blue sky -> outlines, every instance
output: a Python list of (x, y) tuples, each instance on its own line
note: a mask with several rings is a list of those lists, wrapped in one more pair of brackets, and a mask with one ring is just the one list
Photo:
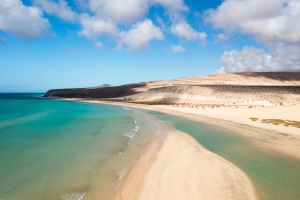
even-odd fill
[(0, 92), (44, 92), (52, 88), (63, 88), (96, 86), (105, 83), (116, 85), (146, 81), (205, 75), (216, 73), (227, 73), (247, 71), (300, 71), (300, 2), (296, 0), (200, 0), (100, 0), (0, 0)]

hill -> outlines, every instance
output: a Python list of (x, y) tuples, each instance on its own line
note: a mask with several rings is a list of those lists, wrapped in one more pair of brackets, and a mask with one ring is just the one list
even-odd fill
[(112, 86), (69, 89), (61, 89), (49, 90), (44, 97), (77, 98), (88, 98), (106, 100), (128, 101), (138, 103), (176, 104), (181, 103), (199, 104), (250, 105), (292, 105), (300, 103), (300, 73), (286, 72), (246, 72), (242, 73), (223, 74), (195, 77), (187, 77), (176, 79), (136, 83), (119, 86)]

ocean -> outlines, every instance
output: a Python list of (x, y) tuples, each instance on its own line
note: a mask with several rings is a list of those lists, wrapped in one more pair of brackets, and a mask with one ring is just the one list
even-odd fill
[(0, 94), (0, 200), (59, 200), (78, 200), (83, 198), (87, 192), (97, 187), (99, 199), (111, 199), (119, 192), (124, 178), (129, 170), (140, 158), (142, 145), (150, 139), (154, 131), (147, 121), (147, 117), (142, 117), (140, 112), (123, 107), (41, 98), (42, 94)]

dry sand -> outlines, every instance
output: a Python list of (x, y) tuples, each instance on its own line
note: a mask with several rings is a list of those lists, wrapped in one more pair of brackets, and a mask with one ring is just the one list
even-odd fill
[(129, 175), (126, 179), (122, 187), (123, 199), (134, 200), (167, 200), (165, 199), (179, 200), (188, 199), (188, 200), (211, 199), (226, 199), (230, 200), (239, 199), (255, 199), (254, 191), (249, 180), (243, 172), (233, 164), (203, 148), (190, 136), (184, 133), (177, 131), (169, 133), (167, 137), (163, 142), (163, 146), (159, 150), (157, 154), (151, 154), (157, 147), (156, 140), (150, 145), (140, 161), (131, 171)]

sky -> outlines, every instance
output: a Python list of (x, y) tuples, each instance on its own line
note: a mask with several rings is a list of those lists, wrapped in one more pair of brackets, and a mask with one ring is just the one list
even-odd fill
[(249, 71), (263, 72), (268, 71), (279, 71), (300, 72), (300, 0), (294, 0), (0, 0), (0, 92), (45, 92), (50, 89), (57, 88), (69, 88), (97, 86), (104, 84), (119, 85), (147, 81), (206, 75), (218, 73), (229, 73)]

